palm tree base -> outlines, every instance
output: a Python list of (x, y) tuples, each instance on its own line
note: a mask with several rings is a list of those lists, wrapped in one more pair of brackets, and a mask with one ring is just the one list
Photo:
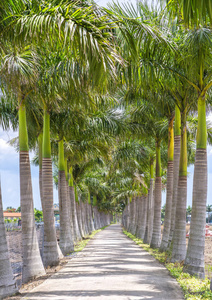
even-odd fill
[(197, 267), (196, 265), (188, 264), (190, 265), (185, 264), (183, 269), (183, 273), (184, 272), (188, 273), (192, 275), (196, 275), (198, 278), (203, 279), (205, 278), (205, 271), (204, 267)]
[(204, 267), (204, 260), (205, 238), (206, 209), (207, 195), (207, 150), (199, 148), (196, 151), (195, 164), (193, 184), (193, 190), (192, 213), (191, 220), (190, 233), (189, 240), (184, 269), (191, 274), (195, 274), (201, 278), (204, 278), (205, 274)]
[(23, 256), (23, 263), (22, 278), (22, 282), (25, 283), (37, 277), (45, 274), (45, 272), (42, 261), (40, 255), (39, 247), (37, 237), (34, 218), (34, 210), (32, 189), (31, 174), (29, 155), (29, 151), (20, 151), (20, 186), (21, 202), (22, 224), (22, 234)]
[(1, 193), (1, 186), (0, 189), (0, 234), (1, 238), (0, 259), (0, 267), (1, 265), (0, 272), (0, 299), (2, 299), (5, 297), (10, 296), (18, 292), (18, 290), (13, 274), (9, 257), (9, 255), (6, 237), (3, 214), (2, 200)]
[(159, 251), (160, 249), (160, 252), (164, 252), (168, 250), (168, 248), (169, 244), (167, 240), (162, 240), (160, 247)]

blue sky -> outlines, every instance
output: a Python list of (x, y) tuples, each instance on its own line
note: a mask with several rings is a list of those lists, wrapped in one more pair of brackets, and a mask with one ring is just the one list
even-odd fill
[[(19, 155), (14, 148), (10, 146), (7, 142), (11, 139), (18, 136), (18, 132), (9, 131), (5, 133), (0, 127), (0, 171), (2, 192), (3, 208), (6, 209), (6, 207), (11, 206), (17, 208), (20, 204), (20, 189), (19, 184), (20, 186), (19, 177)], [(31, 168), (33, 191), (34, 205), (37, 209), (41, 209), (41, 205), (39, 191), (39, 168), (31, 164)], [(58, 203), (58, 192), (54, 187), (54, 202)], [(34, 154), (30, 152), (30, 159), (32, 159)]]

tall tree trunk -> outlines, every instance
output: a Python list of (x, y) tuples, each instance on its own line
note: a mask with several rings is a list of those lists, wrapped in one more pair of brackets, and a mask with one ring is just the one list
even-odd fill
[(146, 223), (145, 232), (144, 236), (143, 243), (147, 244), (148, 240), (148, 236), (149, 228), (148, 230), (149, 222), (149, 214), (148, 216), (149, 212), (149, 189), (148, 192), (146, 199), (146, 203), (147, 201), (146, 206)]
[(127, 201), (127, 207), (126, 222), (126, 230), (129, 231), (130, 217), (130, 198), (128, 198)]
[(94, 220), (94, 226), (95, 230), (99, 229), (98, 226), (98, 218), (97, 205), (96, 207), (97, 203), (97, 199), (96, 195), (93, 195), (93, 206)]
[(70, 203), (70, 209), (71, 209), (70, 213), (72, 214), (73, 224), (74, 235), (76, 236), (76, 240), (78, 241), (82, 239), (82, 237), (80, 233), (77, 216), (76, 202), (75, 199), (75, 193), (73, 180), (72, 167), (70, 167), (69, 170), (69, 185)]
[(162, 193), (162, 189), (161, 170), (161, 164), (160, 145), (160, 141), (158, 138), (156, 141), (156, 170), (155, 189), (155, 194), (154, 213), (154, 217), (153, 230), (151, 243), (151, 247), (154, 248), (158, 248), (160, 247), (161, 237), (161, 207)]
[(171, 261), (173, 262), (180, 261), (178, 262), (184, 261), (186, 254), (186, 214), (187, 192), (187, 142), (186, 119), (186, 110), (182, 113), (181, 124), (181, 148), (180, 157), (179, 178), (178, 183), (177, 202), (176, 211), (175, 224), (175, 228), (173, 238), (173, 244), (172, 257)]
[(193, 186), (192, 213), (191, 218), (190, 234), (187, 252), (184, 269), (191, 274), (196, 274), (202, 278), (205, 276), (204, 265), (205, 233), (205, 226), (206, 220), (205, 213), (206, 209), (207, 193), (207, 149), (206, 151), (207, 143), (206, 114), (206, 107), (205, 98), (198, 98), (198, 123), (196, 145), (196, 152), (194, 173)]
[(38, 137), (38, 141), (39, 155), (39, 183), (40, 197), (42, 208), (43, 211), (43, 207), (42, 192), (42, 149), (43, 137), (43, 133), (40, 133)]
[(90, 197), (90, 193), (88, 193), (88, 198), (87, 209), (88, 219), (88, 223), (89, 233), (91, 233), (95, 230), (94, 229), (92, 214), (92, 210)]
[(171, 245), (172, 239), (175, 227), (176, 206), (177, 202), (177, 192), (178, 188), (179, 170), (180, 156), (181, 142), (181, 120), (180, 111), (177, 105), (175, 105), (175, 117), (174, 136), (174, 152), (173, 171), (173, 189), (172, 204), (171, 221), (171, 225), (169, 237), (169, 248)]
[(37, 239), (37, 235), (35, 226), (34, 211), (33, 198), (31, 176), (30, 162), (29, 158), (28, 143), (28, 137), (26, 119), (26, 111), (25, 106), (23, 101), (21, 101), (19, 109), (19, 141), (20, 153), (19, 157), (20, 165), (20, 196), (21, 200), (22, 228), (23, 259), (22, 280), (23, 283), (27, 282), (32, 279), (38, 276), (45, 274), (45, 272), (41, 258)]
[(85, 208), (84, 204), (81, 199), (79, 199), (80, 207), (81, 216), (82, 220), (82, 224), (84, 235), (85, 236), (87, 235), (87, 231), (86, 220), (85, 212)]
[(58, 194), (59, 198), (60, 220), (60, 247), (63, 254), (64, 255), (66, 255), (74, 251), (73, 239), (72, 238), (71, 232), (70, 215), (70, 207), (67, 196), (67, 188), (66, 181), (65, 166), (64, 151), (64, 147), (63, 140), (61, 140), (58, 144), (58, 151), (59, 155), (58, 167), (59, 171), (58, 178)]
[(142, 197), (138, 196), (140, 197), (137, 197), (136, 204), (137, 202), (136, 209), (136, 228), (135, 233), (136, 237), (140, 237), (137, 235), (139, 235), (141, 228), (141, 224), (142, 216), (141, 218), (143, 208), (143, 204)]
[(149, 244), (151, 243), (153, 229), (154, 211), (154, 174), (154, 162), (153, 158), (150, 158), (150, 186), (148, 196), (148, 209), (147, 218), (148, 225), (147, 230), (148, 228), (147, 235), (147, 239), (145, 242)]
[(133, 197), (130, 205), (130, 221), (129, 232), (133, 234), (135, 234), (135, 216), (136, 212), (135, 207), (136, 204), (135, 203), (136, 199), (135, 201), (135, 197)]
[(138, 238), (143, 239), (144, 239), (145, 231), (146, 227), (147, 213), (147, 197), (144, 195), (140, 197), (140, 209), (139, 213), (140, 211), (139, 218), (140, 218), (139, 223), (139, 229), (137, 235)]
[(57, 243), (54, 217), (53, 200), (53, 188), (52, 165), (51, 155), (50, 134), (50, 116), (48, 112), (44, 109), (44, 121), (43, 144), (43, 148), (42, 177), (42, 187), (43, 207), (44, 229), (44, 248), (43, 259), (45, 267), (50, 266), (57, 265), (61, 256), (61, 251)]
[(71, 234), (73, 242), (74, 245), (77, 240), (77, 237), (74, 230), (74, 220), (72, 214), (72, 207), (71, 196), (69, 184), (68, 179), (66, 179), (66, 183), (67, 194), (68, 204), (69, 210), (70, 224)]
[(8, 248), (5, 229), (4, 223), (3, 210), (2, 204), (2, 200), (1, 185), (0, 187), (0, 236), (1, 238), (0, 255), (0, 299), (14, 294), (19, 291), (18, 290), (14, 277), (10, 261)]
[(84, 238), (85, 236), (84, 229), (83, 231), (82, 216), (80, 203), (78, 198), (77, 189), (76, 185), (74, 186), (75, 196), (75, 201), (76, 205), (77, 217), (79, 229), (81, 237)]
[(171, 119), (169, 123), (168, 138), (168, 159), (167, 178), (166, 199), (166, 203), (165, 214), (163, 232), (162, 243), (161, 241), (160, 251), (166, 251), (168, 247), (169, 238), (171, 223), (171, 215), (172, 205), (173, 185), (173, 167), (174, 147), (174, 138), (173, 123), (173, 119)]

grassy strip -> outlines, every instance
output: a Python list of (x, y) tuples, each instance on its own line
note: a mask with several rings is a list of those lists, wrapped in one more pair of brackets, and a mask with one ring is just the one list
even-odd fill
[(74, 248), (74, 252), (79, 252), (83, 250), (83, 249), (92, 238), (99, 232), (103, 230), (107, 227), (109, 226), (105, 226), (99, 229), (94, 231), (84, 239), (80, 241), (76, 244)]
[(124, 234), (128, 236), (130, 238), (137, 244), (147, 251), (158, 260), (165, 265), (165, 266), (169, 271), (172, 277), (173, 276), (178, 281), (184, 293), (185, 299), (190, 300), (207, 300), (212, 299), (212, 293), (210, 290), (210, 280), (207, 278), (203, 280), (199, 279), (198, 278), (187, 273), (183, 273), (183, 265), (178, 263), (169, 263), (170, 258), (170, 254), (169, 252), (165, 252), (161, 253), (158, 249), (153, 249), (147, 244), (145, 244), (139, 239), (130, 233), (124, 230), (123, 229)]

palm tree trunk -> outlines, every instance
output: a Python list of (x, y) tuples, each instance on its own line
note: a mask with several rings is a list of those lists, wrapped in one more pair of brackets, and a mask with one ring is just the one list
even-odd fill
[(69, 185), (68, 179), (66, 179), (66, 184), (67, 196), (68, 202), (69, 212), (70, 222), (69, 222), (70, 224), (71, 234), (73, 242), (74, 245), (77, 240), (77, 239), (74, 229), (74, 220), (72, 214), (72, 210), (71, 195)]
[(61, 140), (58, 144), (58, 154), (59, 158), (58, 165), (59, 172), (58, 177), (58, 195), (59, 199), (60, 219), (60, 247), (63, 254), (64, 255), (66, 255), (74, 251), (73, 239), (72, 238), (71, 232), (70, 215), (70, 207), (67, 196), (67, 188), (66, 181), (65, 166), (64, 151), (64, 147), (63, 140)]
[(80, 199), (79, 198), (80, 208), (81, 215), (82, 223), (81, 221), (82, 227), (82, 229), (84, 233), (84, 237), (86, 237), (88, 232), (87, 227), (86, 217), (85, 206), (84, 202)]
[(126, 221), (126, 230), (129, 231), (130, 217), (130, 198), (128, 198), (127, 201), (127, 206)]
[(0, 298), (2, 299), (8, 296), (15, 294), (18, 290), (14, 277), (10, 261), (8, 248), (5, 229), (4, 223), (3, 210), (2, 204), (2, 200), (1, 185), (0, 187), (0, 235), (1, 239), (0, 256)]
[(154, 178), (153, 180), (154, 174), (154, 161), (151, 157), (150, 162), (150, 186), (148, 196), (148, 212), (147, 216), (148, 220), (147, 219), (148, 224), (147, 239), (145, 242), (147, 242), (149, 245), (151, 242), (153, 229), (154, 211)]
[(166, 199), (166, 203), (165, 214), (163, 232), (162, 243), (161, 241), (160, 251), (166, 251), (168, 247), (169, 238), (171, 223), (171, 213), (172, 205), (173, 185), (173, 166), (174, 146), (174, 140), (173, 123), (173, 119), (169, 122), (168, 143), (168, 159), (167, 178)]
[(139, 229), (137, 233), (137, 237), (141, 239), (144, 239), (145, 231), (146, 227), (147, 211), (147, 197), (143, 195), (144, 196), (140, 197), (139, 201), (140, 203), (139, 202), (140, 207), (139, 212), (139, 219), (140, 217), (139, 224)]
[(74, 235), (76, 239), (76, 241), (82, 240), (81, 239), (81, 237), (78, 224), (76, 208), (75, 196), (74, 191), (74, 187), (69, 185), (70, 202), (71, 205), (70, 206), (71, 211), (69, 212), (72, 214), (73, 226)]
[(87, 214), (88, 224), (89, 234), (91, 234), (92, 233), (94, 229), (92, 215), (92, 211), (90, 198), (90, 194), (89, 192), (88, 197), (87, 210)]
[(133, 234), (135, 234), (135, 230), (136, 230), (135, 226), (135, 222), (136, 206), (136, 202), (135, 197), (133, 197), (130, 205), (131, 206), (130, 211), (131, 212), (130, 219), (130, 223), (129, 232)]
[(97, 218), (98, 228), (99, 230), (102, 226), (102, 224), (101, 213), (98, 209), (97, 207)]
[[(42, 195), (42, 147), (43, 139), (43, 135), (41, 132), (38, 137), (38, 141), (39, 155), (39, 184), (40, 194), (41, 204), (42, 206), (43, 204)], [(43, 206), (42, 207), (42, 211), (43, 210)]]
[(137, 205), (136, 210), (136, 228), (135, 233), (136, 237), (138, 237), (141, 227), (141, 219), (143, 218), (141, 218), (143, 207), (142, 208), (143, 204), (142, 197), (137, 197), (136, 204), (137, 204), (136, 207)]
[(93, 216), (93, 212), (91, 202), (89, 205), (88, 203), (89, 209), (89, 213), (90, 227), (92, 233), (94, 230)]
[(37, 235), (35, 226), (34, 211), (31, 176), (31, 173), (29, 156), (28, 145), (28, 138), (26, 120), (26, 111), (24, 103), (22, 102), (19, 109), (19, 141), (20, 153), (19, 157), (20, 165), (20, 190), (22, 222), (22, 235), (23, 255), (23, 259), (22, 282), (24, 283), (38, 276), (46, 274), (42, 262), (40, 255), (39, 247), (37, 239)]
[(94, 226), (95, 230), (99, 229), (98, 226), (98, 216), (97, 205), (96, 207), (97, 203), (97, 199), (96, 195), (93, 195), (93, 206), (94, 220)]
[(70, 207), (71, 211), (70, 212), (72, 216), (73, 224), (74, 235), (76, 236), (76, 240), (78, 241), (82, 239), (82, 237), (80, 233), (78, 221), (77, 217), (77, 213), (75, 197), (75, 192), (73, 180), (72, 167), (70, 167), (69, 170), (69, 187), (70, 203)]
[(205, 274), (204, 267), (204, 260), (205, 238), (205, 213), (207, 197), (207, 149), (206, 151), (207, 143), (206, 114), (206, 104), (204, 98), (198, 98), (198, 117), (197, 140), (197, 147), (196, 152), (194, 173), (193, 186), (192, 212), (191, 219), (190, 233), (188, 246), (185, 263), (184, 269), (191, 274), (196, 274), (200, 277), (203, 278)]
[(74, 186), (75, 192), (75, 198), (76, 206), (77, 216), (79, 229), (81, 237), (84, 238), (85, 236), (84, 229), (83, 231), (82, 216), (81, 208), (78, 197), (77, 190), (76, 186)]
[(173, 171), (173, 189), (172, 204), (171, 221), (171, 225), (169, 237), (169, 248), (171, 245), (172, 239), (175, 227), (176, 206), (177, 202), (177, 192), (178, 188), (179, 172), (180, 155), (181, 143), (181, 120), (180, 111), (177, 105), (175, 105), (175, 118), (174, 137), (174, 152)]
[(161, 170), (161, 165), (160, 146), (160, 140), (157, 139), (156, 144), (156, 170), (155, 189), (155, 196), (154, 211), (154, 215), (153, 230), (151, 244), (150, 246), (153, 248), (158, 248), (160, 247), (161, 237), (161, 207), (162, 193), (162, 189)]
[(146, 206), (147, 204), (146, 208), (147, 212), (146, 210), (146, 225), (144, 237), (143, 241), (146, 245), (148, 242), (148, 236), (149, 228), (148, 230), (149, 222), (149, 189), (148, 192), (146, 199), (147, 203)]
[(44, 248), (43, 259), (45, 267), (50, 266), (57, 265), (61, 256), (61, 251), (57, 243), (55, 226), (54, 222), (53, 195), (53, 188), (52, 165), (51, 155), (50, 136), (50, 115), (45, 109), (44, 114), (44, 121), (43, 144), (43, 148), (42, 177), (42, 187), (43, 207), (44, 229)]
[(176, 211), (175, 224), (175, 228), (173, 238), (173, 244), (172, 257), (171, 261), (174, 262), (178, 261), (179, 262), (184, 261), (186, 254), (186, 214), (187, 192), (187, 142), (186, 119), (186, 111), (182, 112), (181, 133), (181, 150), (180, 157), (179, 178), (178, 183), (177, 202)]

